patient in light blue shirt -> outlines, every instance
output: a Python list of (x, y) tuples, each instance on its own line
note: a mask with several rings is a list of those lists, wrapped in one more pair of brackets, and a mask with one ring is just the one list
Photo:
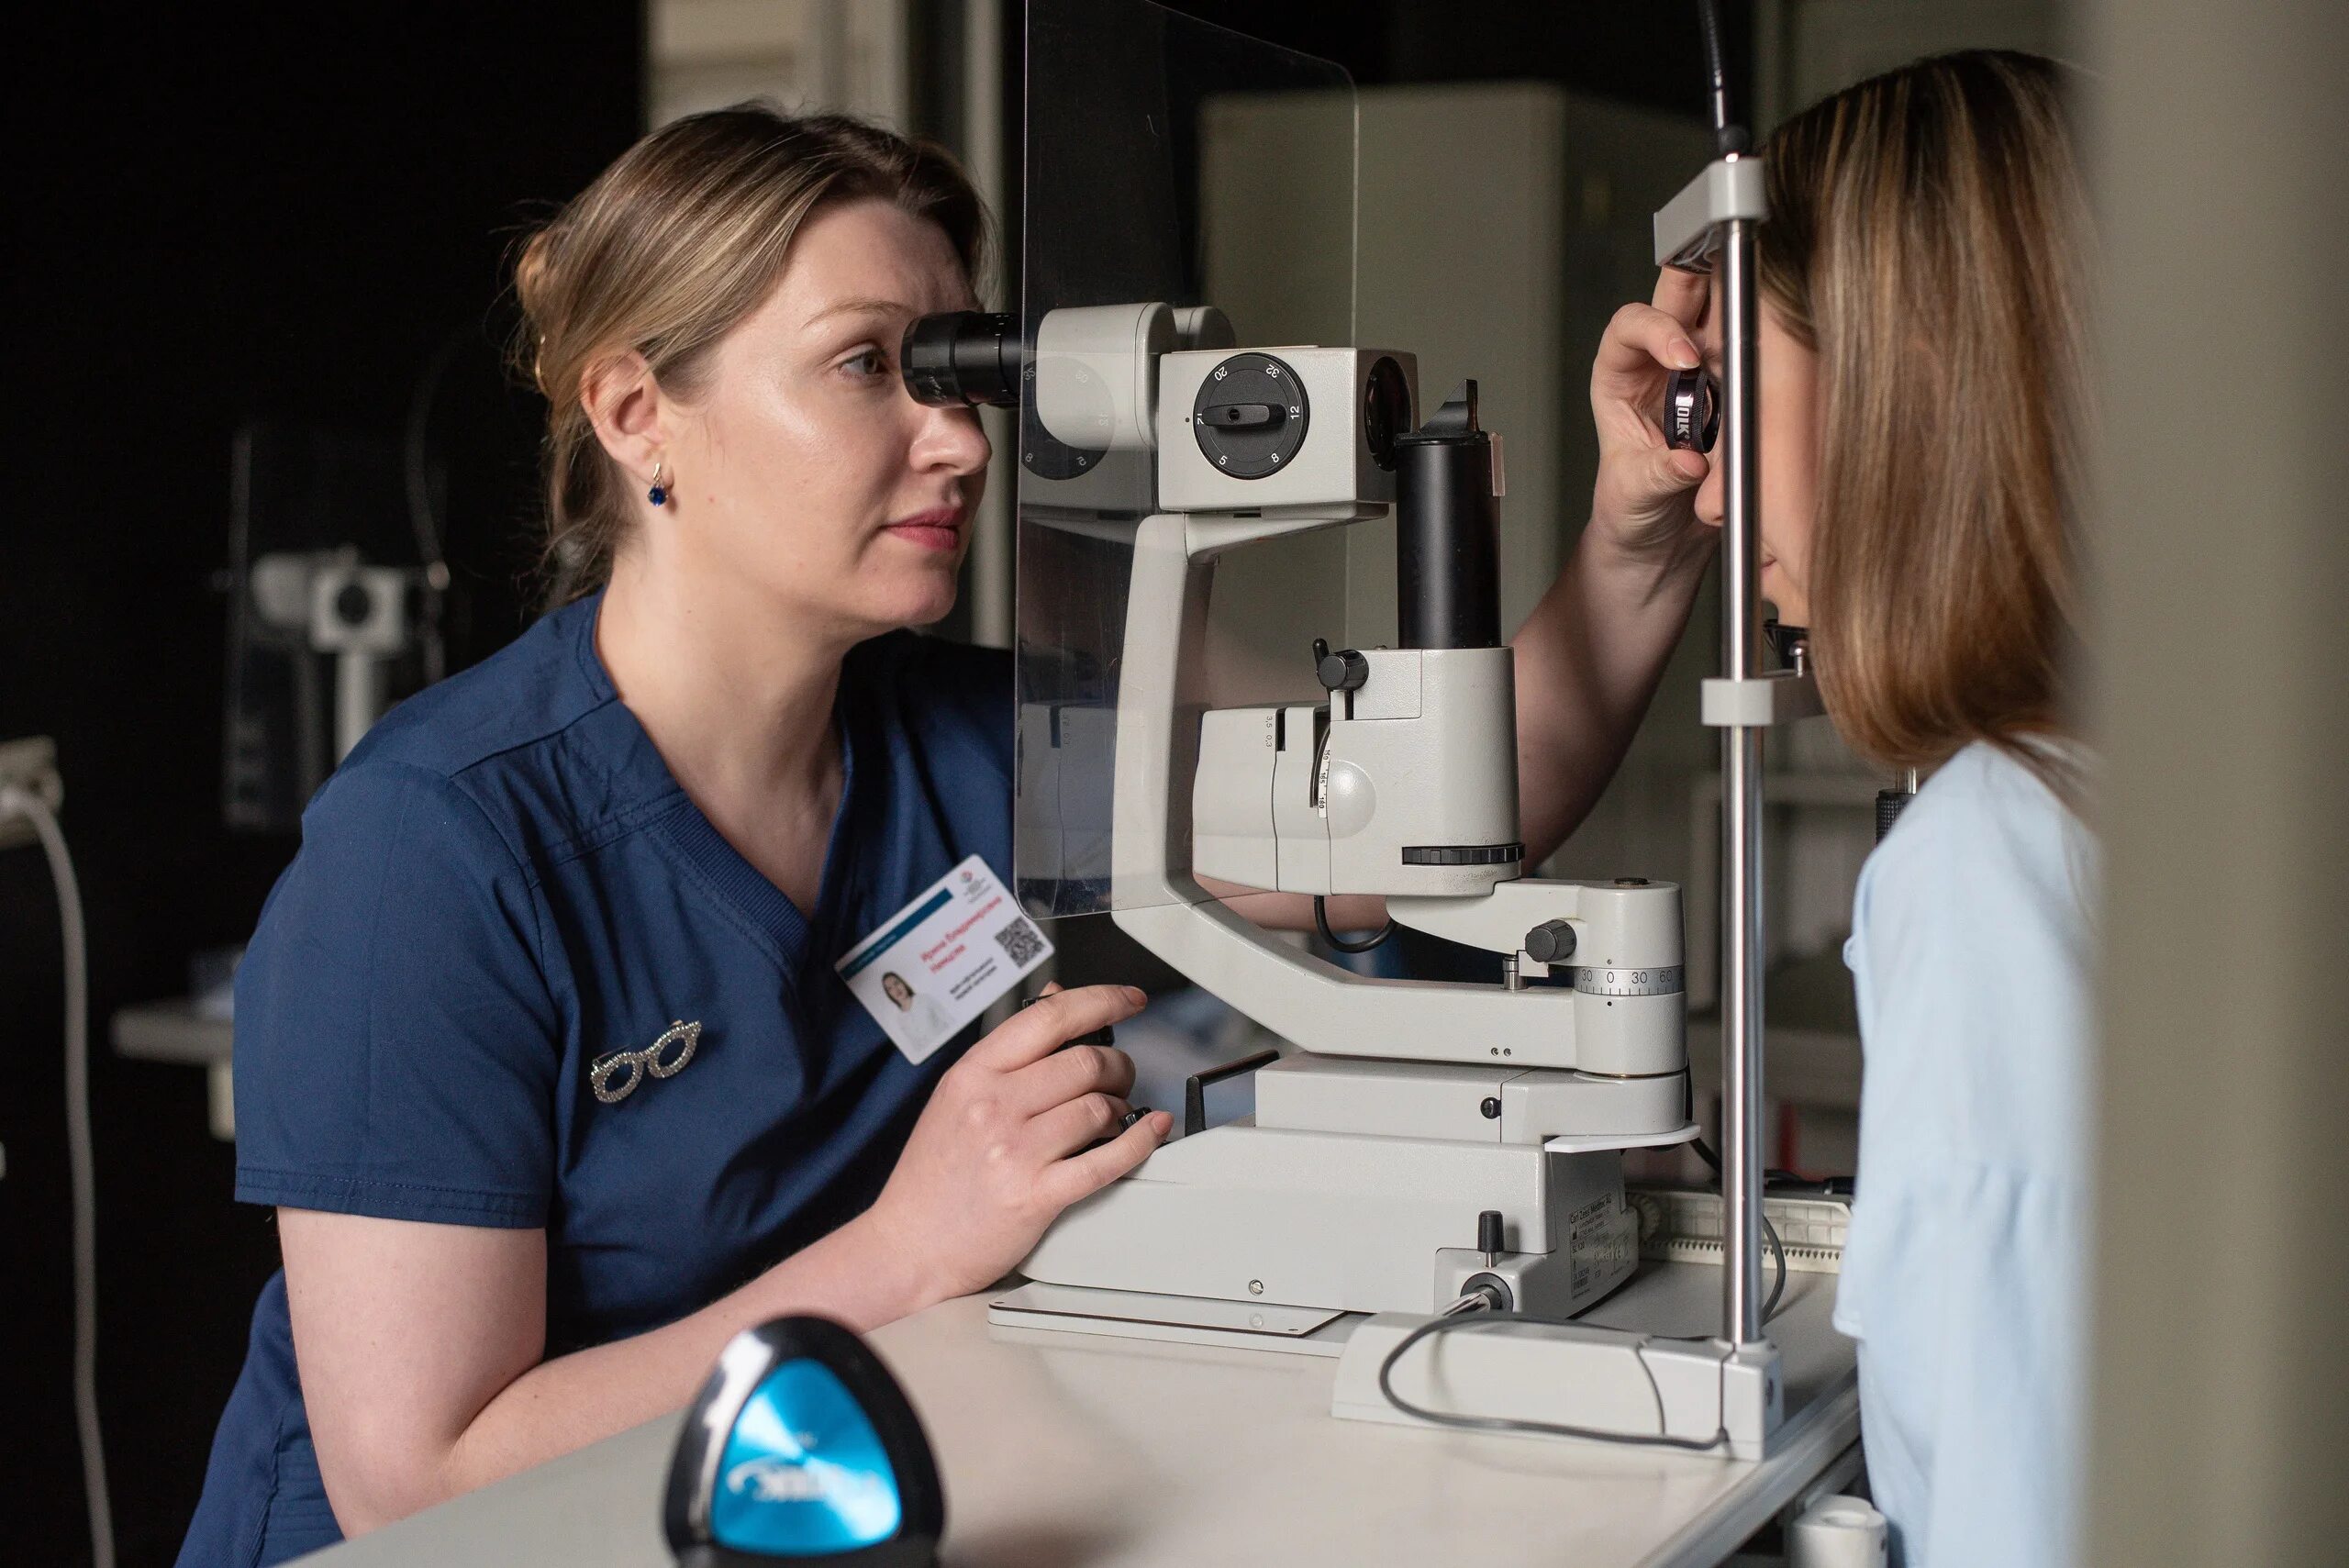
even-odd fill
[[(2039, 57), (1978, 50), (1925, 60), (1845, 88), (1778, 126), (1761, 152), (1770, 219), (1758, 229), (1758, 586), (1787, 625), (1803, 627), (1827, 713), (1843, 740), (1873, 764), (1933, 774), (1864, 869), (1850, 941), (1865, 1054), (1857, 1190), (1835, 1321), (1857, 1341), (1865, 1451), (1875, 1496), (1892, 1524), (1894, 1561), (1912, 1568), (2050, 1568), (2067, 1560), (2081, 1426), (2095, 851), (2077, 814), (2090, 771), (2070, 719), (2080, 628), (2079, 462), (2087, 434), (2088, 226), (2059, 67)], [(1656, 367), (1722, 360), (1720, 300), (1665, 276), (1653, 306), (1619, 312), (1617, 336), (1645, 334)], [(1720, 465), (1664, 450), (1660, 428), (1645, 472), (1698, 481), (1693, 515), (1709, 523), (1726, 517)], [(1638, 452), (1598, 485), (1636, 486)]]
[(2075, 1476), (2085, 1273), (2094, 844), (2076, 817), (2033, 773), (1997, 747), (1978, 742), (1959, 752), (1925, 786), (1863, 869), (1846, 957), (1855, 980), (1865, 1051), (1858, 1186), (1834, 1320), (1858, 1345), (1865, 1451), (1872, 1485), (1909, 1566), (2062, 1562)]

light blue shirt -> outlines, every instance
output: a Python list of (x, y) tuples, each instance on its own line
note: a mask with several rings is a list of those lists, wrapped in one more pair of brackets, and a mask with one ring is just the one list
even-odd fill
[(2084, 1355), (2080, 1309), (2086, 1283), (2095, 845), (2078, 820), (2022, 765), (1989, 744), (1964, 750), (1928, 783), (1862, 870), (1845, 959), (1855, 978), (1865, 1061), (1857, 1187), (1834, 1321), (1857, 1342), (1865, 1451), (1875, 1496), (1894, 1528), (1894, 1562), (1913, 1568), (2036, 1568), (2067, 1562)]

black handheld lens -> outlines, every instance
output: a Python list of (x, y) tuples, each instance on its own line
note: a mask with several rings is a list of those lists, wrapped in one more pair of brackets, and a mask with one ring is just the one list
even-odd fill
[(1664, 428), (1668, 447), (1709, 453), (1717, 440), (1720, 424), (1720, 397), (1718, 382), (1702, 368), (1672, 371), (1667, 383)]
[(937, 314), (918, 317), (909, 325), (901, 344), (900, 370), (910, 395), (924, 405), (1013, 406), (1019, 403), (1025, 352), (1016, 315), (971, 311)]

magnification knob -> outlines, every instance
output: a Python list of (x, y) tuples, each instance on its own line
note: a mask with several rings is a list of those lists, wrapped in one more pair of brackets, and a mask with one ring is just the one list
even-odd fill
[(1576, 947), (1576, 937), (1571, 923), (1563, 919), (1552, 919), (1529, 930), (1524, 940), (1524, 949), (1528, 956), (1538, 962), (1552, 964), (1563, 962), (1570, 959)]
[(1320, 654), (1317, 663), (1317, 675), (1321, 684), (1330, 692), (1359, 690), (1365, 684), (1370, 672), (1366, 658), (1358, 651), (1345, 650), (1335, 652)]
[(1230, 356), (1209, 371), (1198, 387), (1190, 417), (1199, 453), (1219, 473), (1240, 481), (1267, 478), (1295, 462), (1307, 436), (1311, 416), (1304, 385), (1294, 368), (1274, 356), (1250, 350)]

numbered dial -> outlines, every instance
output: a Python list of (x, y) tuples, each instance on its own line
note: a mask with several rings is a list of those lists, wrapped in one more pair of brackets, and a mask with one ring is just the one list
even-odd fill
[(1586, 994), (1607, 996), (1642, 996), (1674, 994), (1684, 990), (1684, 966), (1638, 968), (1601, 966), (1578, 966), (1574, 972), (1574, 989)]
[(1270, 355), (1252, 352), (1236, 354), (1218, 364), (1205, 378), (1195, 401), (1191, 422), (1202, 455), (1220, 472), (1249, 481), (1265, 477), (1291, 465), (1305, 440), (1309, 420), (1309, 407), (1302, 383), (1291, 366)]
[(1094, 468), (1106, 455), (1111, 426), (1111, 400), (1106, 388), (1090, 368), (1072, 361), (1060, 365), (1056, 373), (1064, 378), (1060, 389), (1063, 406), (1080, 408), (1089, 425), (1098, 431), (1099, 447), (1092, 450), (1064, 444), (1045, 428), (1038, 414), (1039, 400), (1036, 394), (1037, 361), (1031, 354), (1023, 368), (1020, 404), (1022, 464), (1041, 479), (1064, 481), (1077, 478)]

